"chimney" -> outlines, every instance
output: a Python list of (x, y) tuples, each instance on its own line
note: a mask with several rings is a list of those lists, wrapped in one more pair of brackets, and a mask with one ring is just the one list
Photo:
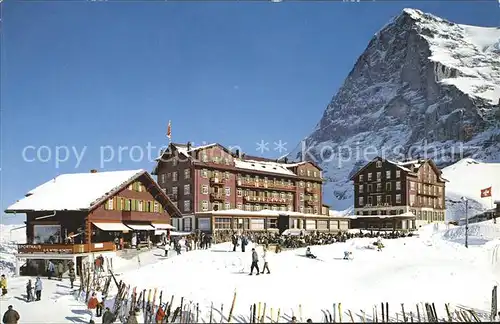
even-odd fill
[(188, 151), (191, 150), (191, 142), (187, 142), (187, 149)]
[(236, 155), (236, 157), (241, 158), (240, 151), (239, 149), (236, 149), (235, 153)]
[(92, 169), (91, 168), (90, 173), (96, 173), (99, 172), (95, 169)]
[(286, 157), (285, 156), (284, 161), (285, 164), (288, 163), (288, 158)]

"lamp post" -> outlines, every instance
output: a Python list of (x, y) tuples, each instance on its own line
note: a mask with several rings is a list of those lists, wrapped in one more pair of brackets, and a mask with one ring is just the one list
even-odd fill
[(464, 197), (462, 197), (462, 199), (465, 203), (465, 222), (466, 220), (465, 229), (465, 247), (468, 248), (468, 199)]

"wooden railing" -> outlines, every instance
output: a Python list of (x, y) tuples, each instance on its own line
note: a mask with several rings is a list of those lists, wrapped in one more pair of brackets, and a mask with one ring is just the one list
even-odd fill
[(93, 252), (108, 251), (115, 251), (115, 246), (113, 242), (103, 242), (101, 243), (81, 244), (18, 244), (18, 253), (30, 254), (31, 253), (43, 253), (66, 254), (73, 254)]

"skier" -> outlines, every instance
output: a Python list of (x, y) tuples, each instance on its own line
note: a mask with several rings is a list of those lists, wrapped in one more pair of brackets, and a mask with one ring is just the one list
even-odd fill
[(90, 311), (91, 319), (92, 321), (94, 317), (94, 309), (96, 309), (98, 304), (99, 303), (97, 298), (96, 297), (95, 293), (92, 293), (92, 295), (89, 300), (88, 303), (88, 310)]
[(59, 281), (62, 281), (62, 277), (64, 270), (64, 266), (62, 262), (59, 262), (57, 267), (58, 273), (58, 277)]
[(35, 289), (36, 301), (40, 301), (41, 297), (42, 289), (42, 282), (40, 278), (41, 277), (37, 277), (35, 283)]
[(72, 266), (69, 270), (69, 278), (71, 286), (71, 289), (75, 288), (74, 287), (74, 282), (76, 278), (76, 276), (75, 271), (73, 267)]
[(170, 249), (170, 245), (169, 243), (165, 243), (164, 252), (164, 257), (168, 257), (168, 252)]
[(247, 244), (248, 246), (248, 241), (247, 237), (243, 235), (242, 237), (241, 235), (241, 248), (242, 252), (245, 252), (245, 248)]
[(54, 264), (49, 259), (48, 266), (48, 278), (49, 280), (54, 276), (55, 268)]
[(238, 239), (236, 234), (233, 234), (232, 236), (233, 252), (236, 252), (236, 250), (238, 243)]
[(8, 310), (4, 313), (2, 322), (5, 324), (17, 324), (20, 318), (19, 313), (15, 310), (14, 310), (12, 305), (8, 305)]
[(96, 306), (96, 317), (100, 317), (102, 316), (103, 304), (103, 295), (99, 286), (97, 286), (95, 294), (96, 300), (97, 298), (98, 303)]
[(351, 259), (350, 258), (350, 254), (351, 256), (352, 252), (346, 251), (344, 251), (344, 258), (342, 259), (347, 260)]
[(377, 251), (382, 251), (383, 245), (380, 237), (379, 236), (376, 243), (377, 247)]
[(26, 286), (27, 298), (27, 302), (30, 302), (34, 300), (33, 291), (33, 287), (31, 279), (29, 279), (27, 284)]
[(4, 274), (2, 274), (0, 278), (0, 287), (2, 291), (2, 297), (6, 295), (7, 293), (7, 280)]
[(109, 307), (106, 307), (106, 309), (102, 317), (102, 323), (105, 324), (111, 324), (115, 322), (115, 318), (113, 313), (110, 311)]
[(264, 247), (263, 252), (262, 259), (264, 263), (263, 268), (261, 274), (264, 274), (264, 271), (267, 270), (267, 274), (270, 274), (270, 271), (268, 266), (267, 257), (267, 248)]
[(314, 259), (318, 258), (313, 254), (312, 253), (310, 247), (307, 247), (306, 250), (306, 257)]
[(254, 248), (252, 248), (252, 256), (251, 271), (249, 275), (252, 275), (253, 273), (253, 269), (255, 268), (257, 272), (257, 275), (259, 275), (260, 271), (259, 272), (258, 259), (258, 255)]

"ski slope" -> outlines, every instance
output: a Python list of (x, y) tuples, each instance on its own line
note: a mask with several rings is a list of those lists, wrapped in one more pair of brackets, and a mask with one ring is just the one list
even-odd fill
[[(271, 275), (248, 276), (251, 257), (251, 248), (244, 252), (232, 252), (229, 243), (214, 245), (211, 250), (196, 250), (166, 259), (161, 257), (162, 250), (155, 249), (141, 254), (141, 266), (136, 259), (128, 260), (118, 258), (114, 260), (115, 270), (125, 282), (142, 289), (157, 288), (163, 290), (164, 301), (174, 295), (174, 304), (178, 304), (182, 296), (187, 304), (190, 300), (200, 305), (200, 321), (207, 321), (211, 302), (214, 304), (214, 321), (220, 321), (220, 310), (223, 303), (223, 315), (227, 318), (234, 291), (237, 291), (233, 322), (248, 322), (250, 304), (261, 302), (267, 304), (268, 315), (272, 306), (275, 318), (279, 307), (281, 315), (280, 322), (288, 322), (293, 313), (296, 317), (301, 303), (303, 320), (310, 318), (314, 321), (323, 321), (322, 309), (332, 310), (333, 303), (342, 303), (344, 310), (351, 309), (355, 320), (360, 320), (361, 310), (366, 311), (367, 320), (371, 318), (372, 306), (383, 301), (389, 302), (391, 316), (400, 311), (400, 303), (405, 303), (406, 311), (416, 313), (415, 304), (419, 302), (436, 302), (438, 315), (445, 317), (444, 303), (449, 302), (452, 306), (465, 305), (486, 312), (490, 309), (491, 288), (500, 281), (498, 250), (500, 239), (500, 225), (488, 222), (471, 225), (470, 248), (463, 247), (463, 228), (432, 224), (422, 228), (418, 237), (384, 240), (385, 249), (381, 253), (369, 248), (374, 239), (361, 238), (326, 246), (313, 246), (311, 251), (319, 257), (315, 260), (304, 258), (304, 249), (285, 251), (279, 254), (270, 254), (268, 258)], [(88, 322), (90, 316), (82, 303), (75, 300), (70, 291), (67, 278), (61, 282), (44, 279), (44, 291), (40, 302), (28, 304), (23, 301), (24, 287), (27, 278), (9, 278), (9, 295), (0, 305), (2, 313), (10, 303), (20, 312), (22, 322), (39, 323), (48, 322)], [(352, 251), (353, 260), (342, 260), (344, 250)], [(345, 314), (342, 320), (350, 322), (350, 318)], [(46, 309), (56, 309), (59, 311), (48, 313)], [(469, 283), (465, 292), (463, 283)]]

